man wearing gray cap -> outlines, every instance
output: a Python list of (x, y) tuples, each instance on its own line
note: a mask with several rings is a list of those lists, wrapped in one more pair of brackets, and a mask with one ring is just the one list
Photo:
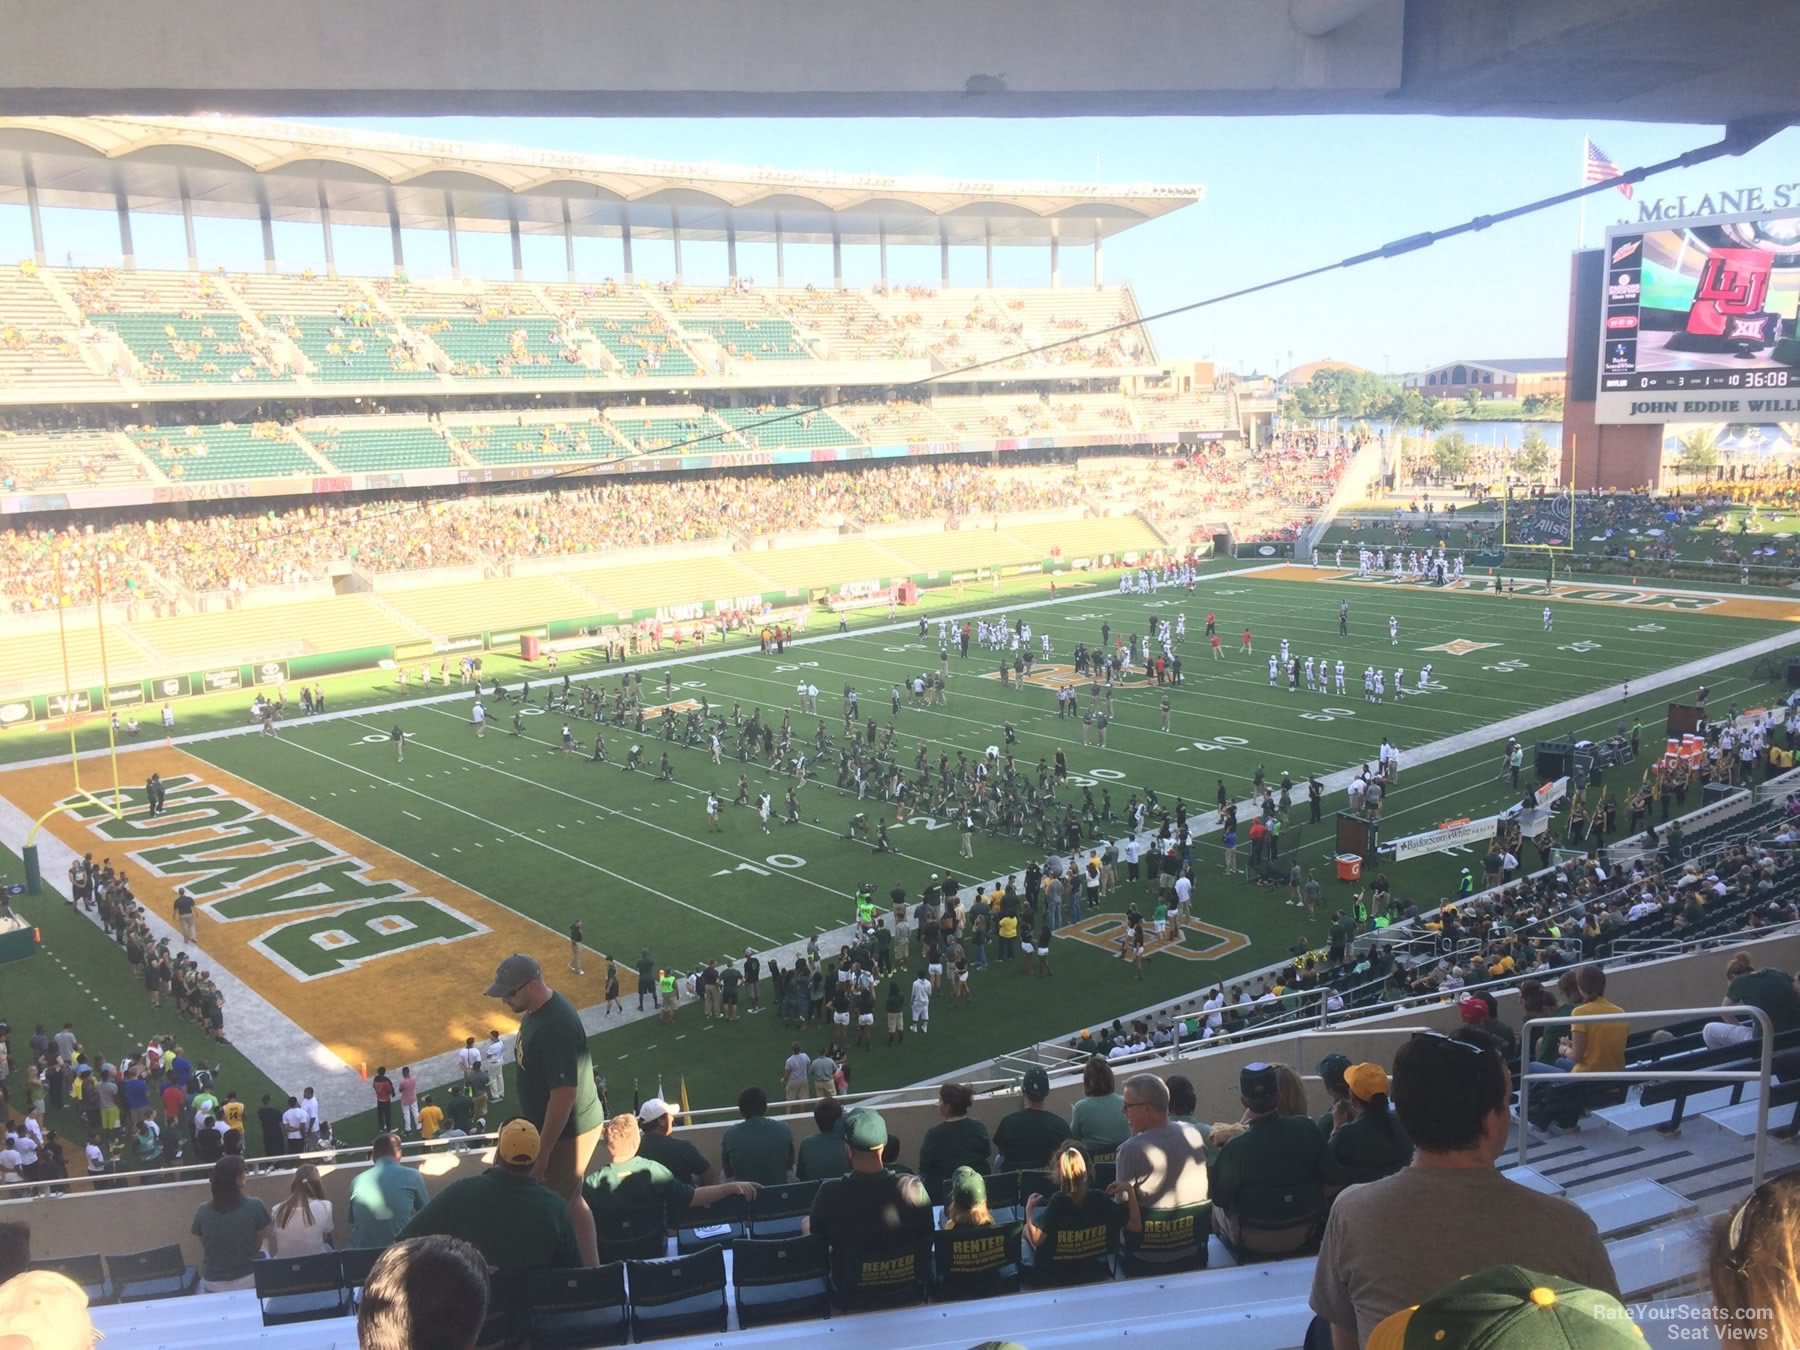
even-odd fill
[(486, 995), (501, 999), (521, 1020), (514, 1046), (521, 1115), (538, 1128), (543, 1144), (531, 1167), (532, 1175), (565, 1197), (584, 1265), (599, 1264), (595, 1224), (580, 1184), (590, 1166), (602, 1132), (604, 1117), (597, 1093), (585, 1029), (571, 1000), (546, 986), (539, 963), (529, 955), (515, 954), (502, 961)]

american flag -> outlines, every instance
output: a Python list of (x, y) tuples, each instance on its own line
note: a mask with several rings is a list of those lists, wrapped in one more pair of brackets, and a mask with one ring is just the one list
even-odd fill
[[(1620, 171), (1605, 153), (1589, 139), (1584, 138), (1585, 153), (1584, 160), (1585, 181), (1589, 183), (1600, 182), (1617, 177)], [(1616, 186), (1625, 198), (1630, 199), (1634, 196), (1633, 184), (1621, 181)]]

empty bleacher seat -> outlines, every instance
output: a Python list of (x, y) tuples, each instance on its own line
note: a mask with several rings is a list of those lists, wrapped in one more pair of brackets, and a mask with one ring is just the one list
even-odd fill
[(728, 1246), (745, 1236), (750, 1202), (741, 1196), (727, 1196), (700, 1210), (692, 1212), (676, 1234), (677, 1251), (683, 1254), (710, 1246)]
[(199, 1271), (187, 1264), (179, 1245), (170, 1244), (140, 1252), (106, 1257), (106, 1266), (114, 1284), (117, 1300), (121, 1303), (166, 1299), (191, 1294), (198, 1285)]
[(627, 1271), (632, 1336), (636, 1342), (703, 1331), (725, 1332), (728, 1322), (727, 1283), (724, 1248), (715, 1245), (686, 1255), (628, 1262)]
[(112, 1302), (114, 1297), (114, 1285), (106, 1270), (103, 1257), (95, 1254), (80, 1256), (35, 1260), (30, 1263), (29, 1269), (51, 1271), (65, 1276), (81, 1287), (86, 1295), (90, 1305), (100, 1305)]
[(739, 1240), (732, 1245), (732, 1283), (739, 1326), (747, 1327), (830, 1315), (827, 1250), (822, 1239), (808, 1234), (789, 1237)]
[(133, 442), (145, 457), (171, 479), (208, 480), (318, 474), (319, 468), (281, 429), (272, 424), (257, 426), (214, 424), (202, 426), (148, 428), (130, 433)]
[(615, 1262), (595, 1268), (534, 1272), (525, 1284), (526, 1324), (533, 1350), (561, 1350), (568, 1348), (624, 1344), (628, 1338), (629, 1322), (625, 1262)]
[(266, 1259), (256, 1262), (253, 1270), (254, 1288), (261, 1306), (264, 1325), (270, 1326), (341, 1316), (350, 1310), (350, 1291), (345, 1282), (343, 1263), (337, 1252), (326, 1252), (310, 1256)]
[(748, 1221), (750, 1237), (759, 1239), (795, 1236), (800, 1233), (802, 1220), (810, 1213), (812, 1204), (821, 1183), (816, 1180), (761, 1187), (751, 1201)]

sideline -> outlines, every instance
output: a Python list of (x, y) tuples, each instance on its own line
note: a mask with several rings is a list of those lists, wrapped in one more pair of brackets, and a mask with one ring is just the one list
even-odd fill
[[(460, 687), (448, 692), (294, 718), (278, 725), (301, 727), (357, 718), (376, 717), (395, 712), (470, 700), (475, 696), (469, 689)], [(609, 679), (620, 674), (679, 668), (737, 657), (762, 655), (745, 647), (704, 650), (650, 661), (606, 666), (569, 675), (572, 683)], [(1118, 592), (1095, 588), (1044, 599), (997, 605), (928, 617), (928, 624), (971, 621), (1001, 612), (1008, 613), (1119, 598)], [(787, 644), (786, 650), (826, 643), (900, 632), (916, 634), (917, 617), (843, 633), (834, 631), (799, 637)], [(261, 733), (261, 725), (247, 722), (243, 725), (174, 736), (173, 747)], [(69, 763), (70, 757), (62, 753), (0, 764), (0, 777), (9, 769), (33, 769)], [(1195, 587), (1270, 571), (1276, 564), (1262, 564), (1251, 567), (1197, 577)], [(106, 746), (78, 752), (77, 760), (100, 759), (112, 752)], [(118, 748), (121, 755), (156, 742), (152, 736), (133, 745)], [(541, 689), (555, 677), (537, 681)]]

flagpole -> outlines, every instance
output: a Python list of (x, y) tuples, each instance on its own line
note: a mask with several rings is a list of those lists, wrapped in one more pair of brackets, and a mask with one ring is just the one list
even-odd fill
[[(1578, 201), (1578, 227), (1577, 252), (1585, 246), (1585, 220), (1587, 196), (1584, 194)], [(1586, 183), (1588, 156), (1588, 141), (1584, 134), (1581, 150), (1581, 182)]]

